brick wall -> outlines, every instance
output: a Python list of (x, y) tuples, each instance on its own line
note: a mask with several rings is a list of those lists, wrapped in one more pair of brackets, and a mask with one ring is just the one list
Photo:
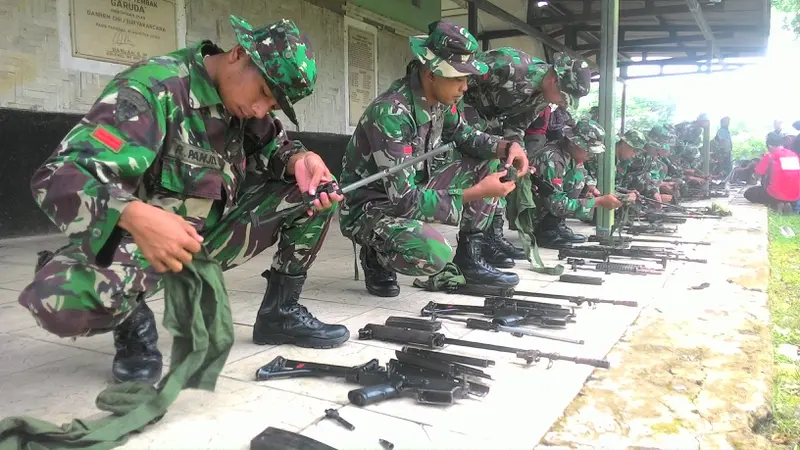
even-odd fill
[[(0, 38), (0, 107), (41, 111), (83, 113), (89, 108), (111, 76), (72, 70), (62, 69), (60, 61), (60, 33), (58, 25), (57, 0), (0, 0), (0, 27), (3, 31)], [(310, 38), (318, 61), (319, 79), (315, 93), (296, 106), (302, 132), (319, 132), (345, 133), (345, 93), (343, 17), (331, 11), (300, 0), (290, 1), (246, 0), (186, 0), (186, 40), (188, 45), (203, 39), (211, 39), (227, 50), (235, 41), (227, 18), (231, 14), (240, 15), (254, 25), (268, 23), (281, 18), (293, 19)], [(379, 92), (385, 89), (396, 78), (403, 75), (410, 56), (406, 37), (379, 31), (378, 42)]]

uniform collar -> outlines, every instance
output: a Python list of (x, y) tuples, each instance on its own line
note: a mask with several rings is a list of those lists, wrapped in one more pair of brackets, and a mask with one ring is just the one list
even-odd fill
[(199, 43), (191, 47), (191, 56), (189, 80), (190, 82), (190, 106), (194, 109), (198, 109), (222, 104), (221, 98), (206, 69), (203, 62), (204, 54), (213, 54), (223, 51), (210, 41), (206, 40)]
[(409, 83), (411, 94), (411, 99), (416, 121), (418, 126), (421, 126), (431, 121), (432, 114), (437, 105), (429, 105), (420, 79), (420, 73), (418, 69), (414, 69), (409, 75)]

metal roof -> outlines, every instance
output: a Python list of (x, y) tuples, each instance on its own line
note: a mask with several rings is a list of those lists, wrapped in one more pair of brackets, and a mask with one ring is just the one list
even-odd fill
[[(758, 57), (766, 54), (770, 25), (770, 0), (620, 0), (619, 35), (619, 66), (642, 65), (640, 60), (651, 58), (660, 60), (647, 63), (662, 65), (695, 65), (706, 59), (710, 48), (708, 37), (713, 37), (716, 61), (727, 58)], [(552, 0), (546, 3), (535, 0), (442, 0), (442, 18), (467, 25), (469, 3), (477, 7), (478, 39), (496, 39), (527, 35), (520, 29), (535, 30), (549, 38), (545, 45), (552, 47), (552, 40), (594, 61), (599, 49), (601, 1), (583, 0)], [(498, 9), (525, 23), (520, 23), (502, 14), (497, 14)]]

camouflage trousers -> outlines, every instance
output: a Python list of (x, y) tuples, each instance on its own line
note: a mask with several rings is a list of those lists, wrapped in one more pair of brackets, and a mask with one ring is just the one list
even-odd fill
[[(129, 238), (124, 238), (108, 267), (101, 267), (89, 262), (87, 256), (72, 243), (58, 250), (36, 271), (33, 281), (21, 292), (18, 302), (30, 311), (41, 327), (61, 337), (87, 336), (111, 330), (124, 320), (138, 303), (160, 291), (162, 287), (162, 276), (142, 257), (137, 245)], [(203, 230), (204, 246), (212, 257), (219, 262), (223, 270), (229, 270), (246, 262), (278, 242), (278, 246), (271, 266), (273, 270), (294, 275), (305, 272), (313, 262), (321, 246), (337, 207), (319, 212), (310, 217), (306, 213), (257, 227), (251, 224), (251, 212), (258, 217), (266, 217), (301, 203), (302, 198), (296, 185), (282, 182), (268, 182), (248, 187), (242, 191), (238, 205), (213, 226)]]
[[(384, 267), (391, 268), (402, 274), (410, 276), (424, 276), (439, 273), (452, 258), (452, 248), (445, 238), (429, 224), (417, 220), (387, 215), (378, 204), (365, 211), (352, 227), (342, 226), (342, 234), (356, 243), (376, 250), (380, 262)], [(497, 159), (484, 161), (464, 156), (462, 158), (449, 164), (436, 172), (426, 184), (426, 189), (464, 189), (473, 186), (481, 179), (500, 170), (501, 162)], [(498, 198), (486, 198), (464, 204), (459, 228), (466, 233), (477, 233), (485, 230), (489, 227), (499, 200)]]

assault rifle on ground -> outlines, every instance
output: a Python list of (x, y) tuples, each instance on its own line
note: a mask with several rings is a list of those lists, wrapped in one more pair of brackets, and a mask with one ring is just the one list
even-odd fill
[(628, 244), (632, 242), (641, 242), (661, 244), (680, 245), (710, 245), (710, 242), (704, 241), (669, 240), (653, 239), (628, 236), (622, 236), (621, 240), (619, 236), (608, 237), (610, 236), (592, 235), (588, 239), (589, 242), (596, 242), (602, 245), (611, 245)]
[(455, 148), (455, 143), (448, 143), (421, 155), (410, 158), (397, 165), (386, 169), (355, 182), (342, 187), (332, 182), (327, 183), (318, 187), (316, 194), (313, 196), (303, 192), (303, 202), (299, 205), (276, 212), (266, 217), (260, 217), (254, 212), (250, 213), (251, 222), (253, 226), (260, 227), (289, 216), (296, 216), (311, 208), (315, 200), (319, 199), (323, 192), (329, 195), (335, 193), (344, 195), (357, 189), (383, 179), (390, 175), (406, 169), (440, 154), (445, 153)]
[[(516, 296), (536, 297), (562, 300), (566, 300), (579, 306), (586, 303), (590, 306), (597, 304), (607, 304), (621, 306), (630, 306), (634, 307), (638, 306), (638, 302), (630, 301), (607, 300), (596, 298), (546, 293), (542, 292), (535, 292), (516, 290), (513, 288), (503, 288), (490, 286), (470, 284), (464, 284), (451, 289), (448, 293), (467, 295), (481, 297), (491, 297), (497, 299), (502, 298), (507, 300), (501, 304), (508, 305), (512, 304), (519, 305), (538, 303), (510, 298)], [(500, 304), (492, 302), (492, 305)]]
[(663, 273), (663, 271), (658, 269), (649, 268), (643, 265), (617, 263), (605, 261), (588, 261), (592, 264), (595, 264), (594, 268), (590, 267), (584, 267), (589, 265), (585, 259), (575, 258), (567, 258), (567, 265), (568, 263), (574, 272), (579, 268), (598, 271), (602, 271), (606, 274), (610, 274), (615, 273), (620, 274), (649, 275), (654, 275)]
[(514, 354), (519, 358), (525, 360), (528, 365), (537, 362), (544, 358), (549, 360), (548, 367), (556, 360), (570, 361), (576, 364), (583, 364), (601, 368), (610, 368), (609, 361), (578, 357), (561, 355), (557, 353), (548, 353), (533, 349), (523, 349), (465, 340), (449, 338), (441, 333), (389, 327), (384, 325), (374, 324), (368, 324), (363, 328), (359, 330), (359, 340), (368, 340), (372, 339), (408, 345), (414, 345), (432, 348), (440, 348), (446, 345), (451, 345), (482, 349)]
[(414, 397), (418, 403), (443, 405), (450, 404), (469, 395), (483, 397), (490, 391), (487, 385), (469, 379), (472, 375), (467, 373), (477, 371), (486, 376), (482, 371), (464, 369), (461, 364), (437, 360), (433, 358), (397, 351), (396, 355), (399, 359), (391, 359), (384, 368), (376, 358), (357, 366), (342, 366), (303, 361), (290, 360), (279, 356), (256, 371), (256, 381), (306, 377), (330, 377), (341, 378), (364, 387), (348, 392), (348, 398), (351, 403), (362, 407), (392, 398), (405, 397)]
[(587, 246), (581, 247), (563, 248), (559, 250), (558, 259), (562, 260), (570, 257), (608, 261), (611, 256), (638, 259), (656, 260), (665, 268), (668, 260), (700, 263), (704, 264), (707, 263), (707, 259), (691, 258), (685, 256), (659, 249), (651, 250), (647, 247), (618, 248), (605, 246)]
[[(507, 304), (503, 302), (496, 302), (490, 299), (485, 299), (484, 306), (472, 305), (448, 304), (430, 302), (421, 310), (420, 315), (424, 317), (434, 317), (475, 314), (492, 317), (492, 323), (504, 326), (532, 325), (544, 328), (556, 328), (565, 327), (569, 322), (574, 322), (575, 314), (574, 309), (553, 304), (534, 302), (525, 305)], [(407, 328), (413, 328), (399, 323), (395, 325)], [(439, 331), (431, 329), (430, 331)]]
[(647, 224), (626, 225), (622, 229), (627, 233), (633, 235), (648, 234), (660, 236), (668, 236), (673, 234), (677, 231), (677, 227), (668, 227), (660, 223), (651, 223)]

